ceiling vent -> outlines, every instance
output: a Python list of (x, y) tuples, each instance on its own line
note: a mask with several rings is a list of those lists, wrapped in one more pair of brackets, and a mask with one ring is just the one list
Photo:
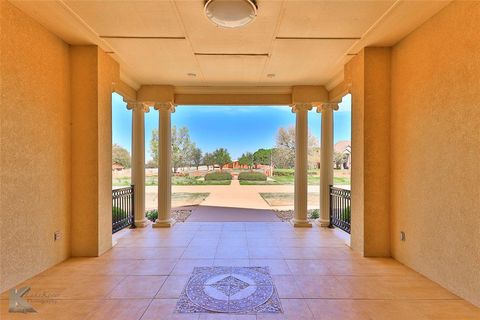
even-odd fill
[(255, 0), (206, 0), (204, 8), (204, 13), (209, 20), (217, 26), (227, 28), (237, 28), (245, 26), (255, 19), (258, 7)]

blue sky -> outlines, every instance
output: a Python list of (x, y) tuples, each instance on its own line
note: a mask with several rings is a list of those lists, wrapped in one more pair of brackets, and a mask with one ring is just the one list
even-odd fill
[[(178, 106), (172, 116), (172, 124), (178, 127), (185, 126), (189, 128), (191, 138), (203, 152), (210, 152), (220, 147), (226, 147), (233, 158), (237, 158), (243, 153), (248, 151), (253, 152), (260, 148), (271, 148), (275, 143), (276, 134), (279, 128), (295, 125), (295, 117), (289, 106)], [(113, 93), (112, 112), (112, 128), (113, 142), (119, 144), (131, 151), (131, 111), (127, 110), (121, 96)], [(341, 140), (350, 140), (351, 132), (351, 96), (349, 95), (343, 98), (339, 111), (334, 112), (334, 142)], [(152, 109), (145, 115), (145, 126), (146, 158), (151, 159), (149, 147), (152, 130), (158, 127), (158, 112)], [(312, 110), (309, 114), (309, 129), (320, 141), (320, 133), (321, 119), (320, 115)]]

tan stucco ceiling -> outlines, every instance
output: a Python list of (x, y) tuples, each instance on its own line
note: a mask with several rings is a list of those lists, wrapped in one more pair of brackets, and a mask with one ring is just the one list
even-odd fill
[(97, 44), (112, 55), (121, 65), (123, 80), (135, 86), (142, 84), (170, 84), (176, 86), (279, 86), (306, 85), (325, 85), (330, 88), (341, 80), (343, 64), (366, 45), (388, 46), (394, 44), (446, 5), (449, 1), (338, 1), (258, 0), (258, 16), (252, 24), (240, 29), (224, 29), (215, 27), (203, 15), (203, 0), (111, 1), (27, 1), (21, 0), (12, 2), (43, 24), (70, 44)]

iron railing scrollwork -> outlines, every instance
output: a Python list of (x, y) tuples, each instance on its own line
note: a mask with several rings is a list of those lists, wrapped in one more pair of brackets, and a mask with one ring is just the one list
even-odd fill
[(134, 186), (122, 188), (112, 190), (112, 233), (115, 233), (125, 228), (130, 226), (131, 228), (135, 228), (134, 219)]
[(330, 227), (337, 227), (343, 230), (348, 233), (350, 233), (351, 227), (351, 191), (346, 189), (338, 188), (330, 186)]

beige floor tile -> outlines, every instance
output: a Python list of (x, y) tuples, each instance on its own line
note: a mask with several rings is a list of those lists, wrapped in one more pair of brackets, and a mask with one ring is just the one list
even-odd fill
[(295, 275), (295, 281), (303, 296), (305, 298), (343, 299), (351, 298), (351, 293), (343, 287), (339, 281), (335, 277), (331, 276), (298, 275)]
[(264, 267), (268, 267), (271, 275), (290, 275), (291, 273), (290, 269), (287, 264), (285, 260), (281, 259), (250, 259), (250, 266), (254, 267), (257, 266)]
[(278, 247), (278, 243), (277, 239), (270, 237), (253, 238), (249, 237), (251, 238), (247, 238), (247, 245), (249, 248), (254, 247), (252, 248), (263, 247)]
[(55, 300), (46, 299), (42, 300), (30, 301), (30, 303), (37, 313), (10, 313), (9, 310), (8, 300), (4, 300), (0, 301), (0, 319), (5, 320), (83, 320), (88, 319), (89, 315), (92, 313), (99, 302), (98, 300)]
[(197, 320), (200, 316), (197, 314), (185, 314), (175, 313), (175, 309), (177, 300), (175, 299), (155, 299), (149, 304), (148, 308), (140, 320)]
[(182, 254), (182, 259), (214, 259), (215, 257), (217, 247), (215, 246), (189, 246), (185, 251), (183, 255)]
[(116, 299), (120, 299), (149, 298), (153, 298), (158, 292), (167, 278), (166, 276), (127, 276), (123, 281), (118, 284), (115, 288), (108, 296), (109, 298)]
[(257, 320), (278, 320), (282, 319), (295, 320), (310, 320), (314, 319), (312, 314), (307, 304), (307, 300), (303, 299), (281, 299), (282, 306), (284, 313), (282, 314), (276, 314), (272, 315), (266, 314), (257, 314)]
[(285, 260), (292, 274), (297, 275), (330, 275), (330, 271), (325, 260)]
[(422, 300), (412, 301), (412, 306), (421, 312), (428, 320), (476, 320), (480, 319), (480, 309), (463, 300), (436, 300), (432, 301)]
[(212, 266), (215, 260), (211, 259), (181, 259), (179, 260), (178, 260), (172, 272), (171, 271), (171, 275), (190, 275), (193, 271), (194, 267), (205, 267)]
[(246, 259), (215, 259), (213, 265), (216, 266), (223, 266), (242, 267), (246, 267), (250, 266), (250, 260)]
[(95, 308), (87, 319), (90, 320), (103, 320), (107, 319), (124, 320), (136, 320), (140, 319), (146, 310), (150, 303), (152, 299), (128, 299), (126, 300), (100, 300)]
[(189, 278), (189, 276), (169, 276), (165, 281), (165, 282), (158, 293), (157, 292), (156, 298), (177, 298), (179, 297)]
[(156, 259), (154, 260), (135, 260), (136, 263), (132, 272), (129, 273), (132, 275), (169, 275), (172, 271), (176, 264), (178, 260), (164, 260)]
[(110, 250), (104, 254), (101, 258), (106, 259), (176, 259), (180, 258), (185, 250), (185, 247), (164, 248), (160, 248), (156, 247), (152, 248), (136, 247), (121, 247), (117, 248), (115, 247)]
[[(315, 226), (310, 229), (294, 229), (287, 223), (252, 222), (248, 223), (192, 223), (179, 223), (169, 229), (140, 228), (124, 230), (116, 236), (118, 245), (98, 258), (76, 258), (70, 259), (17, 286), (31, 286), (30, 299), (39, 312), (34, 315), (8, 314), (8, 292), (1, 293), (1, 319), (66, 319), (89, 319), (89, 315), (99, 319), (137, 319), (143, 314), (143, 320), (160, 319), (314, 319), (326, 319), (437, 320), (480, 320), (480, 309), (460, 299), (442, 287), (391, 258), (364, 258), (344, 245), (346, 241), (345, 234), (337, 230), (325, 229)], [(182, 314), (174, 313), (176, 302), (194, 268), (213, 265), (236, 266), (260, 266), (269, 268), (281, 299), (285, 314), (236, 315), (214, 314)]]
[(303, 298), (301, 291), (298, 287), (293, 276), (289, 275), (273, 275), (272, 278), (280, 298)]
[(370, 276), (334, 276), (341, 285), (344, 291), (349, 294), (346, 298), (363, 299), (393, 299), (394, 297), (391, 290), (385, 281), (380, 281), (378, 277)]
[(280, 249), (276, 247), (267, 247), (260, 246), (256, 247), (249, 247), (249, 255), (250, 259), (282, 259), (283, 257), (282, 253)]
[(101, 299), (106, 297), (126, 276), (93, 275), (84, 275), (58, 276), (50, 275), (48, 276), (36, 277), (21, 285), (22, 286), (28, 285), (31, 289), (28, 295), (31, 297), (36, 297), (44, 295), (48, 295), (53, 296), (59, 299)]
[(361, 306), (371, 320), (382, 320), (386, 319), (391, 320), (403, 320), (407, 319), (424, 320), (429, 319), (424, 315), (419, 310), (412, 301), (380, 300), (368, 300), (366, 301), (361, 301)]
[(316, 320), (369, 320), (370, 318), (361, 305), (357, 300), (335, 299), (336, 300), (322, 299), (309, 299), (307, 303)]
[(207, 314), (200, 314), (199, 320), (256, 320), (256, 316), (254, 315), (239, 315), (221, 314), (217, 314), (209, 313)]
[(249, 251), (246, 246), (231, 246), (220, 244), (217, 249), (216, 253), (215, 254), (215, 259), (248, 259), (249, 257)]

